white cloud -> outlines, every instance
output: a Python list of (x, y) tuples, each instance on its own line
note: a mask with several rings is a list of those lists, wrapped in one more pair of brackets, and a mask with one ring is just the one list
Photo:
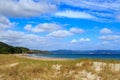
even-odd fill
[(59, 3), (59, 5), (64, 3), (65, 4), (70, 6), (75, 7), (82, 9), (84, 9), (84, 12), (88, 12), (93, 15), (97, 17), (97, 19), (100, 19), (96, 21), (113, 21), (120, 20), (119, 15), (120, 17), (120, 7), (119, 3), (120, 5), (120, 0), (56, 0), (58, 1), (54, 0), (55, 1), (57, 2), (55, 3)]
[(110, 44), (109, 43), (108, 41), (104, 41), (100, 43), (104, 45)]
[(54, 15), (60, 17), (74, 18), (87, 19), (95, 19), (95, 17), (88, 13), (84, 12), (76, 11), (67, 10), (62, 12), (58, 12)]
[(65, 30), (57, 30), (59, 31), (55, 31), (53, 32), (48, 34), (48, 36), (56, 37), (61, 38), (71, 36), (74, 34), (70, 32)]
[(100, 30), (100, 33), (103, 34), (109, 34), (113, 32), (111, 30), (107, 28), (104, 28)]
[(70, 42), (72, 43), (76, 43), (79, 42), (75, 39), (74, 39)]
[(38, 45), (41, 45), (49, 41), (45, 41), (48, 40), (43, 37), (40, 37), (36, 35), (32, 34), (27, 34), (23, 32), (14, 31), (10, 30), (6, 30), (8, 31), (1, 31), (0, 34), (1, 34), (0, 37), (0, 41), (5, 42), (9, 44), (11, 44), (15, 46), (23, 46), (31, 48), (35, 47), (36, 49), (38, 46), (41, 47)]
[(81, 33), (79, 34), (84, 33), (84, 30), (83, 29), (75, 28), (70, 28), (70, 32), (75, 33)]
[(56, 10), (56, 5), (54, 5), (48, 2), (42, 1), (35, 2), (34, 0), (0, 0), (0, 14), (5, 16), (14, 17), (30, 17), (39, 16), (39, 15), (48, 13), (52, 12)]
[(120, 10), (120, 6), (119, 3), (120, 5), (120, 0), (115, 0), (117, 1), (113, 0), (81, 0), (83, 1), (79, 0), (59, 0), (61, 1), (57, 1), (61, 3), (61, 2), (65, 2), (63, 3), (73, 6), (79, 7), (86, 8), (94, 10)]
[(31, 31), (32, 29), (32, 25), (29, 24), (25, 26), (24, 29), (28, 31)]
[(88, 38), (81, 38), (78, 40), (74, 39), (70, 42), (73, 43), (85, 42), (90, 42), (92, 40)]
[(114, 41), (120, 39), (120, 36), (118, 35), (110, 35), (106, 36), (101, 36), (99, 39), (107, 41)]
[(29, 24), (24, 27), (24, 29), (32, 32), (49, 32), (53, 31), (58, 30), (62, 27), (61, 26), (55, 23), (41, 23), (43, 24), (39, 24), (34, 27), (33, 26)]
[(80, 41), (78, 42), (89, 42), (91, 40), (88, 38), (82, 38), (78, 40)]
[(14, 23), (10, 22), (9, 19), (3, 16), (0, 16), (0, 29), (4, 29), (12, 27)]

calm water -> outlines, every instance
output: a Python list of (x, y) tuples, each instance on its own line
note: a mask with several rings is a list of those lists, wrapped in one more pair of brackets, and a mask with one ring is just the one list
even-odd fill
[(86, 58), (99, 59), (116, 59), (120, 60), (120, 54), (31, 54), (28, 56), (35, 57), (39, 57), (52, 58), (62, 58), (75, 59)]

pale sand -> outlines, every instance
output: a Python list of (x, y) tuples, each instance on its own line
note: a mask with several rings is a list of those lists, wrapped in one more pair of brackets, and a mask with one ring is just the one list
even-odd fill
[(38, 57), (31, 57), (27, 55), (29, 54), (15, 54), (15, 56), (23, 58), (32, 59), (37, 60), (50, 61), (62, 61), (71, 60), (75, 60), (73, 59), (60, 58), (50, 58)]

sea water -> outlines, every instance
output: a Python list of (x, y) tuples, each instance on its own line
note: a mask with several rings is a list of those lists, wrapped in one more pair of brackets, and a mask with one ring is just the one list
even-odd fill
[(96, 59), (116, 59), (120, 60), (120, 54), (31, 54), (28, 56), (33, 57), (35, 57), (40, 58), (38, 57), (47, 58), (62, 58), (75, 59), (87, 58)]

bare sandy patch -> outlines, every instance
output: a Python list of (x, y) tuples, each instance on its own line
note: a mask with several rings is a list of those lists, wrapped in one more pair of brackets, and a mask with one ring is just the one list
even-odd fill
[(6, 66), (8, 67), (13, 67), (18, 65), (20, 63), (16, 62), (18, 63), (13, 63)]
[(13, 63), (5, 65), (0, 66), (0, 68), (8, 68), (17, 66), (19, 63), (17, 62), (15, 63)]
[(72, 59), (60, 58), (50, 58), (38, 57), (40, 58), (36, 57), (31, 57), (27, 55), (29, 54), (16, 54), (15, 56), (21, 57), (24, 58), (32, 59), (37, 60), (50, 61), (61, 61), (70, 60), (74, 60)]

